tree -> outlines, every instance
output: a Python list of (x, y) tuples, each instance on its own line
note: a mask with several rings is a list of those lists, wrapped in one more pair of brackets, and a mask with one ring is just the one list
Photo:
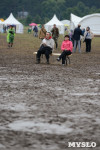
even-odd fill
[(28, 25), (32, 22), (32, 18), (29, 14), (26, 19), (25, 24)]

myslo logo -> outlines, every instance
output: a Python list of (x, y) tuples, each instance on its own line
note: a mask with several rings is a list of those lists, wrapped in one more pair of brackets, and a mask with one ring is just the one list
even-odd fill
[(94, 142), (68, 142), (68, 147), (88, 147), (89, 148), (96, 147), (96, 143)]

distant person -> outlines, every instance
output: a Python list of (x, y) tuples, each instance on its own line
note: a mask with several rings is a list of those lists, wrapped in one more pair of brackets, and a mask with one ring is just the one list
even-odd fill
[(74, 46), (74, 44), (73, 33), (74, 33), (73, 30), (70, 30), (69, 36), (70, 40), (70, 42), (71, 40)]
[(30, 26), (28, 29), (28, 33), (30, 34), (32, 30), (32, 28)]
[(39, 33), (39, 39), (43, 40), (46, 36), (46, 32), (47, 32), (43, 24), (42, 27)]
[(68, 29), (66, 25), (65, 28), (65, 33), (64, 34), (66, 35), (68, 31)]
[(34, 37), (38, 37), (38, 27), (36, 25), (33, 29), (34, 33)]
[(72, 53), (73, 46), (72, 41), (69, 40), (70, 36), (69, 38), (69, 35), (65, 35), (64, 40), (62, 43), (61, 48), (62, 52), (60, 56), (57, 58), (57, 61), (60, 61), (62, 58), (62, 65), (65, 65), (66, 55), (71, 55)]
[(94, 36), (92, 32), (90, 31), (90, 27), (88, 27), (87, 26), (86, 31), (84, 34), (84, 38), (86, 45), (86, 52), (91, 52), (91, 42)]
[(54, 40), (52, 38), (50, 33), (48, 31), (46, 34), (46, 37), (43, 39), (39, 49), (37, 52), (37, 62), (35, 63), (39, 64), (40, 62), (40, 60), (41, 54), (45, 54), (47, 62), (48, 65), (49, 63), (49, 56), (52, 52), (52, 51), (54, 48)]
[(14, 38), (15, 34), (15, 30), (14, 30), (12, 25), (11, 24), (7, 32), (7, 37), (8, 47), (12, 47), (13, 45)]
[(52, 35), (52, 38), (54, 39), (56, 46), (56, 50), (58, 46), (58, 41), (57, 43), (59, 35), (59, 30), (56, 26), (56, 25), (55, 23), (51, 31)]
[(85, 28), (83, 28), (82, 31), (83, 36), (84, 36), (85, 30)]
[(3, 25), (3, 33), (6, 33), (6, 27), (7, 26)]
[(77, 28), (75, 28), (73, 36), (74, 42), (74, 47), (73, 52), (76, 52), (77, 45), (78, 43), (78, 50), (80, 54), (81, 52), (81, 47), (80, 36), (83, 35), (81, 28), (80, 30), (81, 25), (79, 24)]

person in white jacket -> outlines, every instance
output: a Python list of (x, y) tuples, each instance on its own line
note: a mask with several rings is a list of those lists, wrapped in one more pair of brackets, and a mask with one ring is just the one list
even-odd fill
[(90, 27), (88, 27), (87, 26), (86, 31), (84, 34), (84, 41), (86, 44), (86, 53), (91, 52), (91, 43), (94, 36), (90, 29)]
[(37, 62), (35, 62), (39, 64), (40, 62), (40, 60), (41, 54), (45, 54), (47, 62), (45, 63), (49, 64), (49, 56), (52, 52), (52, 51), (54, 48), (54, 40), (52, 38), (50, 33), (48, 32), (46, 33), (46, 37), (43, 39), (39, 49), (37, 52)]

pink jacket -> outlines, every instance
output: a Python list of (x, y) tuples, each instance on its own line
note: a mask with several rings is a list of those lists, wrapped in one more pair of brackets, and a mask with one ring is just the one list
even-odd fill
[(73, 46), (72, 42), (68, 40), (65, 41), (65, 39), (62, 43), (61, 48), (62, 51), (66, 50), (70, 50), (72, 53)]

